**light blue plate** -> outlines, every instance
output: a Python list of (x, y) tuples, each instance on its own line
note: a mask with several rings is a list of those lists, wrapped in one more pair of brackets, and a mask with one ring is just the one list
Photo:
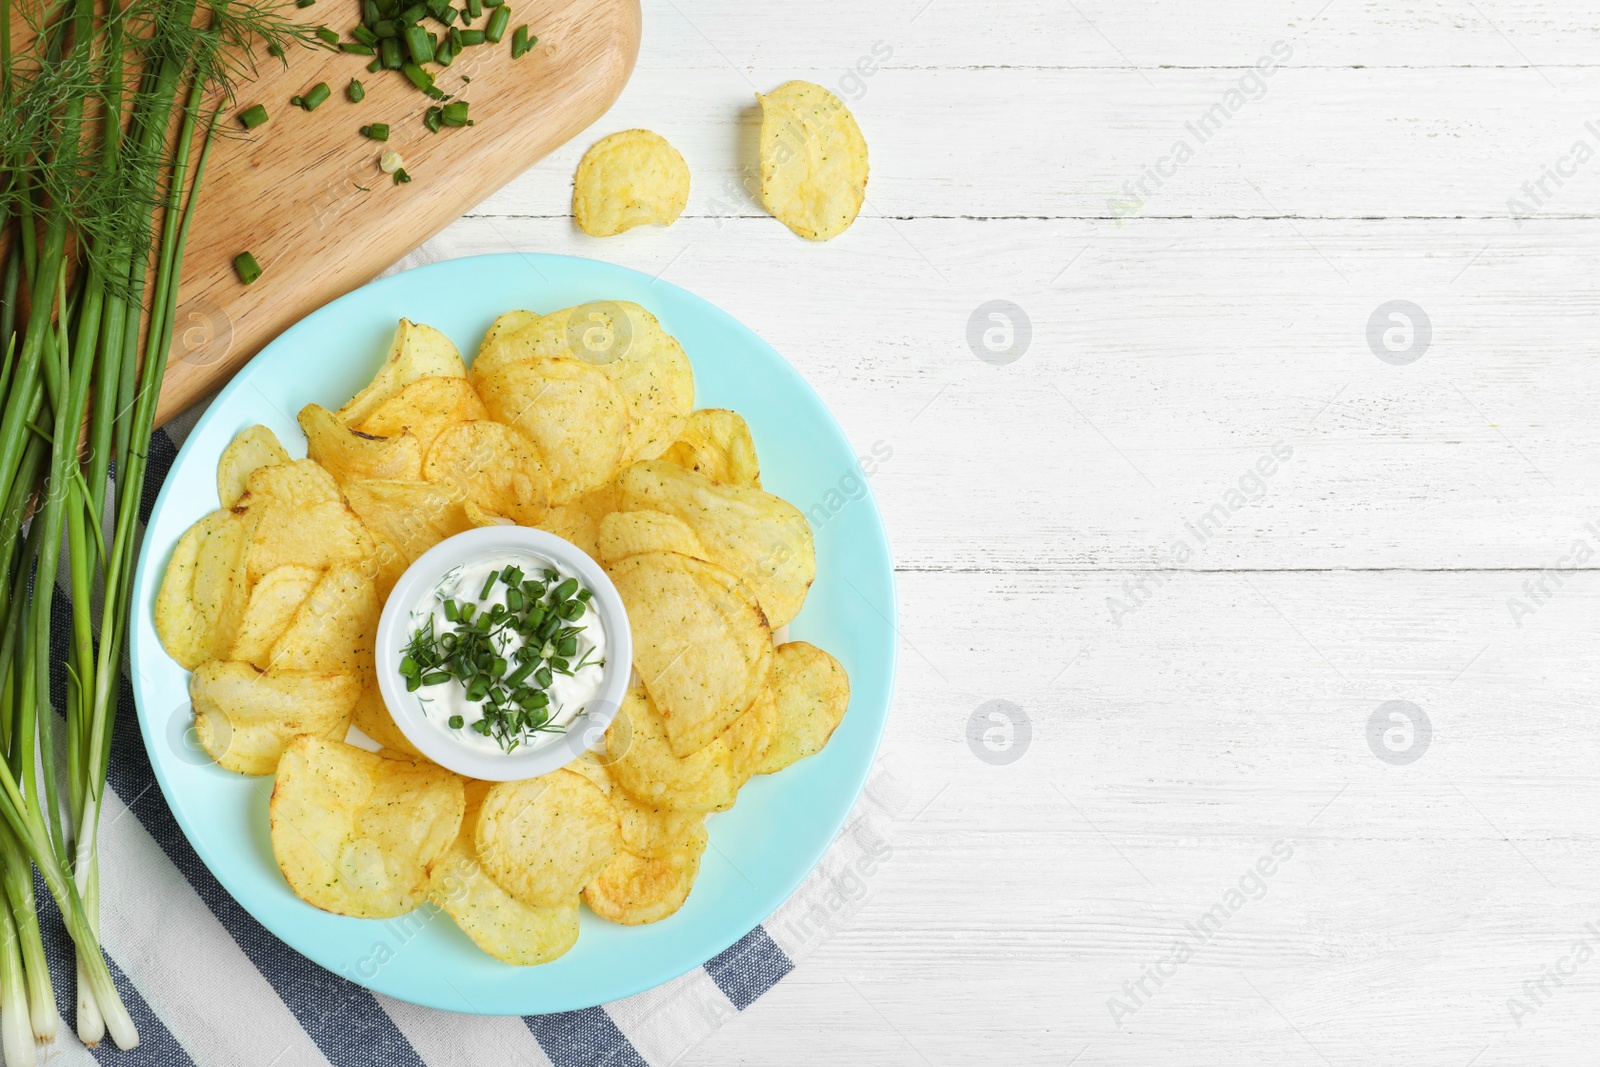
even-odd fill
[[(677, 287), (611, 264), (565, 256), (506, 254), (441, 262), (377, 281), (326, 306), (282, 334), (232, 380), (190, 434), (163, 488), (147, 529), (136, 582), (133, 635), (134, 685), (143, 737), (167, 801), (200, 857), (239, 903), (272, 932), (308, 958), (373, 990), (421, 1005), (482, 1014), (532, 1014), (585, 1008), (643, 991), (697, 967), (763, 921), (794, 891), (836, 836), (864, 785), (887, 717), (896, 650), (894, 589), (886, 534), (852, 448), (820, 399), (793, 368), (757, 335), (707, 302)], [(544, 312), (598, 299), (633, 300), (655, 313), (693, 360), (697, 406), (734, 408), (748, 419), (759, 452), (764, 486), (806, 510), (816, 534), (817, 579), (790, 636), (811, 641), (840, 658), (853, 687), (849, 711), (825, 751), (779, 774), (750, 782), (733, 810), (710, 817), (710, 845), (690, 899), (677, 914), (655, 925), (623, 928), (584, 912), (578, 946), (553, 964), (517, 969), (480, 952), (448, 919), (429, 907), (397, 920), (361, 920), (325, 913), (294, 897), (274, 862), (267, 828), (271, 779), (239, 776), (210, 764), (186, 742), (188, 674), (166, 656), (154, 632), (152, 608), (166, 561), (184, 529), (216, 506), (215, 469), (220, 452), (239, 430), (258, 422), (272, 428), (292, 453), (304, 454), (295, 414), (307, 402), (336, 407), (370, 379), (401, 316), (434, 325), (471, 355), (494, 317), (515, 307)]]

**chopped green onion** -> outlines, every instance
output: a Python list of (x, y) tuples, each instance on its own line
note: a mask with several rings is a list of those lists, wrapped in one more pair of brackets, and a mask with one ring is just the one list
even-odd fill
[(417, 88), (426, 92), (434, 87), (434, 77), (415, 63), (407, 62), (400, 67), (402, 72)]
[(341, 42), (338, 49), (347, 54), (353, 54), (369, 56), (374, 55), (375, 50), (372, 46), (358, 42)]
[(488, 22), (484, 32), (487, 42), (498, 43), (502, 38), (509, 24), (511, 9), (503, 4), (496, 7)]
[(399, 23), (393, 20), (380, 20), (372, 25), (371, 31), (377, 38), (390, 38), (397, 37), (402, 27)]
[(300, 105), (308, 112), (313, 111), (329, 98), (331, 91), (326, 82), (320, 82), (305, 95)]
[(371, 139), (378, 141), (387, 141), (390, 133), (388, 124), (382, 123), (374, 123), (360, 127), (361, 134)]
[(433, 58), (433, 48), (428, 32), (421, 27), (413, 25), (406, 28), (404, 35), (407, 48), (412, 60), (416, 65), (431, 62)]
[(474, 20), (482, 16), (483, 4), (482, 0), (467, 0), (466, 16), (468, 20)]
[(318, 26), (315, 31), (315, 35), (324, 42), (333, 45), (337, 45), (340, 39), (338, 33), (326, 26)]
[(460, 128), (471, 124), (468, 118), (468, 103), (464, 101), (454, 101), (444, 105), (441, 110), (441, 120), (443, 125), (447, 127)]
[(455, 57), (455, 49), (449, 38), (435, 46), (434, 61), (442, 67), (447, 67), (451, 66)]
[(402, 168), (395, 170), (393, 177), (394, 184), (398, 185), (408, 183), (412, 180), (408, 173)]
[(255, 129), (269, 121), (269, 114), (263, 105), (255, 104), (239, 114), (238, 119), (246, 130)]
[(464, 724), (464, 717), (458, 714), (449, 717), (448, 722), (449, 727), (453, 729), (460, 729)]
[(243, 284), (250, 285), (262, 275), (262, 270), (255, 258), (250, 252), (246, 251), (240, 253), (234, 257), (233, 264), (235, 271)]
[(482, 45), (485, 41), (485, 35), (483, 30), (468, 29), (460, 31), (461, 44), (464, 46), (473, 46)]
[(352, 79), (347, 86), (346, 94), (349, 101), (353, 103), (360, 103), (364, 98), (364, 87), (360, 81), (356, 79)]
[(512, 39), (511, 52), (513, 58), (519, 58), (533, 47), (533, 44), (537, 43), (537, 38), (530, 39), (527, 25), (523, 24), (515, 29)]
[(363, 25), (358, 25), (351, 30), (351, 36), (356, 40), (364, 44), (374, 47), (378, 46), (379, 38), (371, 29)]
[(303, 9), (315, 5), (316, 0), (295, 0), (295, 7)]
[(377, 73), (383, 69), (383, 62), (381, 58), (376, 58), (366, 66), (366, 70), (370, 73)]
[(382, 40), (380, 48), (380, 55), (383, 68), (394, 70), (403, 69), (403, 62), (400, 44), (397, 38), (388, 37)]

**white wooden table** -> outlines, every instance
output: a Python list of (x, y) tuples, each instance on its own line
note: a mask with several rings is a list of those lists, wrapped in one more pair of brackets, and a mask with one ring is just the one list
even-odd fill
[[(901, 604), (901, 674), (884, 757), (911, 800), (859, 914), (775, 990), (689, 1056), (693, 1064), (1591, 1064), (1600, 973), (1600, 715), (1596, 715), (1600, 449), (1600, 7), (1516, 0), (1134, 2), (1099, 0), (875, 1), (648, 0), (639, 72), (594, 135), (645, 125), (678, 145), (695, 174), (689, 210), (673, 228), (592, 241), (569, 222), (570, 177), (586, 135), (448, 230), (453, 252), (540, 249), (598, 256), (661, 275), (712, 300), (761, 332), (819, 388), (860, 451), (893, 450), (872, 481), (895, 543)], [(820, 247), (798, 240), (750, 199), (759, 91), (794, 77), (825, 83), (850, 99), (871, 147), (870, 205), (847, 235)], [(1023, 308), (1032, 334), (1025, 352), (1004, 366), (978, 358), (967, 339), (970, 315), (991, 299)], [(968, 744), (970, 718), (991, 700), (1012, 701), (1030, 725)], [(1431, 723), (1431, 742), (1402, 721), (1370, 747), (1368, 720), (1389, 700), (1409, 701)], [(1394, 299), (1416, 305), (1411, 322), (1369, 318)]]

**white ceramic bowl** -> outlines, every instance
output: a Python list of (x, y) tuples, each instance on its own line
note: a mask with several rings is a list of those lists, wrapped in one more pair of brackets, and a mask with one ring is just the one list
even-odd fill
[[(543, 531), (512, 524), (477, 528), (446, 539), (415, 560), (399, 579), (382, 610), (377, 635), (376, 661), (380, 691), (399, 729), (421, 753), (445, 768), (473, 778), (498, 781), (526, 779), (554, 771), (591, 749), (597, 750), (626, 693), (632, 670), (631, 629), (620, 596), (602, 568), (574, 544)], [(455, 743), (427, 719), (415, 694), (407, 691), (398, 669), (411, 636), (410, 611), (455, 566), (506, 553), (524, 553), (548, 559), (593, 591), (593, 606), (606, 629), (607, 651), (601, 684), (596, 695), (562, 734), (546, 734), (542, 743), (524, 746), (509, 754), (472, 751)]]

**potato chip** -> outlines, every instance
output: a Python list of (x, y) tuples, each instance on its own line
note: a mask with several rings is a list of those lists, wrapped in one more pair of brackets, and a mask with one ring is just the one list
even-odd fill
[(704, 829), (704, 813), (649, 807), (619, 789), (610, 796), (619, 817), (623, 849), (639, 857), (663, 858), (681, 849)]
[(378, 437), (393, 438), (406, 431), (416, 438), (423, 455), (427, 455), (438, 434), (455, 423), (487, 419), (488, 413), (471, 382), (463, 377), (434, 377), (416, 380), (387, 400), (355, 428), (362, 433)]
[(658, 460), (633, 465), (619, 477), (620, 510), (657, 510), (679, 517), (695, 531), (713, 561), (737, 575), (754, 593), (772, 628), (784, 626), (798, 615), (816, 571), (813, 535), (804, 514), (786, 501), (762, 490), (739, 485), (721, 485), (673, 463)]
[(503, 423), (485, 420), (456, 423), (438, 434), (428, 452), (423, 472), (427, 481), (452, 486), (455, 493), (487, 514), (503, 516), (523, 525), (535, 525), (548, 511), (549, 479), (536, 447), (517, 430)]
[(156, 630), (163, 646), (171, 657), (188, 670), (224, 653), (232, 646), (247, 604), (248, 590), (245, 563), (247, 547), (245, 523), (229, 510), (218, 510), (197, 521), (182, 535), (164, 574), (154, 610)]
[(321, 672), (282, 672), (270, 675), (259, 672), (248, 663), (213, 660), (197, 666), (190, 680), (190, 692), (198, 741), (220, 766), (240, 773), (258, 775), (273, 773), (284, 747), (293, 738), (304, 733), (328, 739), (342, 738), (348, 729), (350, 715), (361, 690), (361, 681), (352, 675)]
[(765, 96), (757, 95), (762, 107), (760, 146), (763, 203), (772, 214), (801, 237), (824, 241), (840, 234), (853, 223), (861, 207), (868, 178), (868, 148), (853, 116), (836, 96), (818, 84), (792, 80)]
[(224, 508), (232, 508), (247, 491), (250, 474), (257, 468), (290, 462), (290, 457), (271, 430), (264, 426), (254, 425), (240, 432), (224, 450), (219, 460), (217, 482), (220, 502)]
[(655, 316), (638, 304), (626, 301), (596, 301), (535, 317), (512, 332), (497, 337), (494, 349), (482, 352), (473, 369), (475, 381), (509, 365), (541, 359), (574, 358), (597, 367), (616, 385), (628, 408), (629, 428), (623, 463), (658, 457), (681, 433), (694, 402), (693, 368), (679, 343), (664, 330)]
[(591, 491), (566, 504), (551, 508), (539, 522), (537, 528), (556, 535), (572, 543), (592, 558), (599, 559), (598, 539), (602, 520), (616, 508), (617, 493), (614, 485), (607, 485)]
[(613, 236), (644, 223), (669, 225), (680, 216), (689, 196), (690, 172), (681, 155), (661, 136), (649, 130), (633, 129), (614, 133), (593, 144), (581, 159), (574, 177), (573, 212), (577, 225), (591, 237)]
[(775, 654), (771, 687), (776, 698), (777, 728), (772, 741), (756, 769), (756, 773), (771, 774), (821, 750), (841, 721), (849, 704), (850, 688), (848, 676), (836, 658), (803, 640), (778, 645)]
[(632, 420), (626, 401), (601, 369), (577, 359), (553, 358), (511, 363), (477, 380), (479, 389), (493, 418), (518, 428), (534, 443), (550, 477), (552, 504), (560, 505), (611, 481), (623, 465)]
[(294, 617), (272, 648), (267, 669), (273, 673), (288, 671), (335, 672), (361, 676), (374, 670), (374, 643), (381, 608), (371, 568), (363, 564), (340, 563), (329, 568), (295, 613)]
[(601, 520), (597, 543), (598, 559), (607, 563), (645, 552), (671, 552), (702, 559), (708, 559), (707, 552), (692, 529), (678, 517), (655, 511), (620, 511), (611, 513)]
[(369, 677), (353, 709), (352, 725), (384, 749), (396, 752), (412, 758), (425, 759), (422, 753), (412, 744), (395, 722), (383, 698), (375, 678)]
[(641, 685), (632, 686), (606, 733), (610, 777), (619, 791), (650, 809), (700, 813), (723, 811), (732, 807), (751, 767), (735, 765), (752, 762), (742, 753), (738, 762), (725, 734), (687, 757), (674, 756), (660, 712)]
[(660, 458), (700, 474), (716, 483), (760, 488), (759, 465), (752, 437), (745, 421), (738, 413), (724, 409), (699, 409), (690, 413), (678, 438)]
[(486, 875), (478, 861), (475, 844), (475, 826), (489, 783), (469, 780), (465, 783), (466, 805), (461, 829), (447, 851), (429, 870), (428, 898), (447, 913), (477, 946), (501, 961), (522, 967), (552, 961), (571, 949), (580, 935), (578, 898), (552, 907), (531, 907), (515, 900)]
[(307, 438), (309, 457), (328, 471), (342, 485), (359, 479), (416, 480), (421, 478), (422, 448), (418, 439), (406, 430), (393, 437), (377, 437), (349, 428), (333, 412), (312, 403), (299, 412), (299, 422)]
[(250, 592), (249, 599), (238, 633), (226, 658), (250, 663), (258, 669), (265, 671), (271, 661), (272, 649), (293, 619), (296, 612), (322, 577), (323, 572), (313, 567), (290, 564), (272, 570), (263, 575)]
[(510, 342), (523, 328), (540, 319), (540, 314), (525, 310), (513, 310), (498, 317), (486, 333), (470, 369), (470, 373), (474, 381), (500, 367), (530, 357), (524, 345)]
[(306, 902), (332, 913), (377, 919), (405, 914), (427, 899), (429, 868), (443, 857), (461, 831), (465, 803), (462, 778), (428, 763), (390, 759), (339, 742), (303, 736), (288, 745), (280, 762), (270, 805), (272, 850), (292, 890)]
[(682, 758), (705, 747), (747, 708), (766, 683), (772, 659), (770, 630), (751, 593), (733, 574), (711, 563), (672, 553), (652, 552), (626, 557), (607, 568), (625, 604), (633, 633), (634, 661), (645, 686), (662, 717), (673, 752)]
[(617, 855), (621, 848), (618, 816), (604, 792), (583, 776), (564, 768), (546, 775), (522, 781), (497, 783), (486, 795), (476, 829), (477, 854), (483, 868), (499, 887), (523, 904), (538, 907), (558, 906), (570, 901)]
[(646, 857), (624, 851), (584, 889), (583, 899), (599, 917), (624, 925), (640, 925), (661, 921), (682, 908), (692, 888), (709, 837), (702, 825), (682, 847), (658, 857)]
[(401, 319), (384, 362), (370, 383), (337, 412), (339, 420), (348, 427), (362, 423), (384, 403), (414, 381), (430, 376), (463, 377), (466, 373), (465, 366), (454, 344), (443, 334), (432, 327)]
[(303, 459), (258, 467), (249, 473), (246, 484), (247, 492), (236, 502), (235, 509), (256, 507), (267, 501), (276, 501), (296, 507), (306, 507), (325, 502), (337, 502), (341, 499), (338, 484), (327, 470), (311, 459)]
[(461, 501), (450, 488), (421, 482), (358, 481), (348, 484), (346, 491), (351, 507), (379, 544), (376, 551), (378, 592), (385, 599), (390, 589), (409, 564), (445, 538), (472, 528)]
[(296, 564), (322, 569), (341, 563), (362, 563), (372, 560), (376, 546), (373, 538), (352, 510), (339, 500), (327, 500), (300, 506), (269, 498), (249, 504), (244, 515), (249, 541), (246, 558), (246, 570), (249, 581), (254, 583), (269, 571), (287, 565)]
[(585, 777), (599, 788), (609, 797), (613, 795), (613, 784), (609, 770), (610, 762), (609, 757), (595, 751), (585, 751), (580, 757), (570, 762), (565, 768)]

